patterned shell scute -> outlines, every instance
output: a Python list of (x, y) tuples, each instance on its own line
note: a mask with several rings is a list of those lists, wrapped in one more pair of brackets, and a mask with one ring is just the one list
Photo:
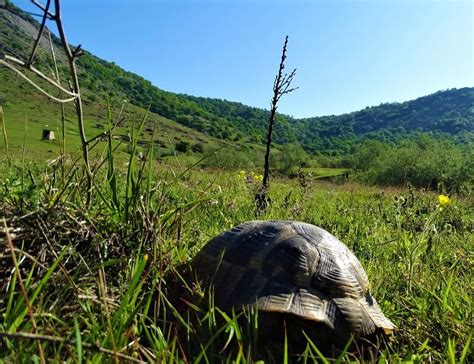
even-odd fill
[(388, 333), (394, 329), (394, 325), (386, 318), (369, 292), (369, 281), (360, 263), (351, 251), (335, 237), (323, 229), (306, 223), (290, 221), (252, 221), (240, 225), (218, 236), (209, 242), (196, 257), (193, 264), (200, 278), (213, 285), (216, 304), (225, 309), (238, 309), (245, 305), (256, 305), (262, 311), (287, 313), (295, 315), (303, 319), (320, 323), (337, 332), (350, 332), (360, 335), (369, 335), (379, 329)]

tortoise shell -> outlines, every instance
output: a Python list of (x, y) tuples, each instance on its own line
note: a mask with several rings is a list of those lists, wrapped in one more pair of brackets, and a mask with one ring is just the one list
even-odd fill
[(360, 263), (351, 251), (335, 237), (323, 229), (306, 223), (290, 221), (250, 221), (242, 224), (212, 239), (197, 255), (192, 265), (200, 280), (213, 287), (215, 305), (225, 310), (240, 310), (245, 306), (256, 305), (259, 312), (286, 314), (299, 321), (304, 321), (306, 326), (310, 323), (330, 342), (343, 344), (350, 336), (367, 337), (380, 332), (387, 334), (391, 333), (395, 327), (384, 315), (375, 300), (370, 294), (368, 278)]

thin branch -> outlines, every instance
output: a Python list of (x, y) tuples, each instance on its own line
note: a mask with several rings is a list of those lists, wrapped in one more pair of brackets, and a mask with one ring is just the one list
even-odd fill
[(55, 19), (62, 45), (68, 59), (69, 60), (73, 59), (73, 55), (70, 49), (67, 39), (63, 24), (62, 23), (61, 9), (60, 0), (55, 0), (55, 4), (56, 14)]
[[(64, 104), (61, 103), (60, 105), (62, 133), (61, 138), (61, 153), (63, 157), (61, 161), (61, 178), (64, 185), (65, 179), (65, 173), (66, 175), (65, 168), (64, 157), (66, 153), (66, 130), (65, 123), (66, 125), (65, 116), (65, 109)], [(50, 49), (53, 61), (54, 67), (54, 71), (53, 76), (58, 84), (60, 85), (61, 81), (60, 80), (59, 72), (56, 58), (54, 46), (52, 40), (51, 33), (48, 28), (48, 36), (50, 45)]]
[(85, 132), (83, 110), (82, 100), (80, 92), (80, 86), (75, 61), (77, 54), (76, 55), (71, 52), (62, 21), (60, 0), (54, 0), (55, 8), (55, 20), (63, 48), (68, 60), (71, 78), (72, 78), (73, 91), (77, 96), (75, 103), (76, 113), (83, 155), (84, 164), (85, 166), (88, 184), (87, 189), (87, 196), (86, 205), (89, 205), (92, 195), (93, 181), (93, 176), (90, 164), (89, 155), (89, 151)]
[(67, 99), (60, 99), (50, 94), (35, 83), (29, 78), (20, 71), (10, 64), (1, 59), (0, 60), (0, 64), (2, 64), (12, 70), (29, 83), (35, 88), (42, 93), (51, 99), (57, 102), (61, 103), (65, 103), (70, 102), (76, 99), (76, 97), (74, 97)]
[[(70, 345), (76, 345), (76, 340), (68, 339), (56, 336), (49, 335), (35, 334), (20, 332), (11, 333), (7, 332), (0, 332), (0, 337), (6, 337), (15, 339), (24, 339), (31, 340), (44, 341), (56, 343), (60, 343)], [(102, 347), (97, 344), (92, 344), (82, 342), (83, 347), (94, 351), (102, 353), (122, 359), (127, 362), (144, 364), (145, 362), (127, 355), (108, 349)]]
[(47, 1), (46, 5), (44, 9), (44, 13), (42, 21), (32, 50), (30, 56), (30, 57), (27, 63), (28, 65), (32, 65), (33, 63), (35, 54), (40, 41), (42, 37), (45, 26), (46, 21), (48, 17), (49, 9), (51, 0), (47, 0)]
[(83, 52), (82, 50), (82, 46), (80, 43), (72, 53), (73, 58), (77, 58), (85, 54)]
[[(31, 0), (31, 2), (44, 12), (46, 12), (50, 20), (55, 18), (55, 15), (50, 12), (45, 7), (35, 0)], [(48, 2), (49, 4), (49, 1)]]
[(52, 40), (51, 33), (48, 28), (48, 37), (50, 45), (50, 49), (53, 60), (54, 67), (55, 67), (54, 71), (54, 75), (57, 83), (60, 85), (59, 71), (58, 69), (56, 57)]
[(34, 67), (30, 65), (27, 64), (21, 60), (17, 58), (7, 55), (4, 56), (5, 59), (16, 63), (26, 68), (34, 73), (39, 76), (46, 81), (50, 83), (61, 91), (67, 94), (67, 95), (74, 96), (75, 98), (79, 95), (66, 89), (62, 87), (59, 83), (47, 76), (43, 73)]

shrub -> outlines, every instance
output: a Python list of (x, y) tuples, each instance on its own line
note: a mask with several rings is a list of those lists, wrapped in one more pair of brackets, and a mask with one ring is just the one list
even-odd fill
[(280, 152), (274, 158), (274, 164), (279, 172), (289, 175), (302, 167), (306, 167), (309, 162), (309, 155), (305, 152), (303, 148), (298, 145), (294, 144), (285, 144), (280, 148)]
[(402, 185), (410, 182), (413, 186), (437, 190), (459, 191), (472, 185), (474, 172), (473, 154), (468, 147), (464, 148), (447, 140), (438, 140), (422, 134), (416, 141), (404, 141), (395, 146), (372, 141), (364, 143), (355, 153), (351, 161), (351, 166), (356, 172), (356, 178), (372, 184), (389, 185)]
[(191, 150), (195, 153), (204, 153), (204, 145), (201, 143), (199, 142), (195, 144), (191, 147)]
[(175, 150), (178, 152), (184, 153), (188, 152), (190, 143), (182, 140), (175, 144)]

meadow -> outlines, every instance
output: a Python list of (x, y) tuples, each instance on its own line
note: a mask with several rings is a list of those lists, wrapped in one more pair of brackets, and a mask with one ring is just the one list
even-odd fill
[[(434, 362), (467, 363), (471, 358), (473, 304), (473, 200), (471, 195), (452, 195), (447, 199), (437, 192), (405, 187), (372, 187), (348, 180), (322, 181), (315, 170), (304, 179), (273, 175), (269, 195), (273, 202), (266, 213), (255, 213), (254, 197), (259, 185), (259, 169), (241, 171), (199, 167), (194, 160), (187, 162), (174, 158), (157, 160), (153, 147), (143, 149), (145, 155), (137, 159), (139, 127), (135, 127), (127, 152), (117, 149), (112, 138), (99, 143), (93, 163), (94, 180), (91, 201), (86, 200), (86, 179), (81, 160), (61, 153), (59, 148), (43, 153), (41, 148), (53, 149), (45, 141), (32, 145), (16, 131), (16, 143), (10, 142), (10, 159), (6, 153), (3, 139), (0, 184), (1, 235), (5, 245), (0, 254), (0, 361), (5, 362), (163, 362), (170, 363), (193, 362), (302, 362)], [(243, 314), (222, 312), (190, 284), (188, 289), (201, 300), (188, 303), (188, 312), (178, 310), (168, 286), (205, 243), (216, 235), (245, 221), (256, 219), (287, 219), (304, 221), (320, 226), (335, 235), (353, 251), (367, 272), (373, 293), (384, 312), (399, 328), (384, 348), (374, 348), (368, 357), (345, 349), (335, 358), (325, 358), (311, 341), (302, 353), (290, 353), (285, 346), (273, 351), (258, 344), (258, 313)], [(331, 174), (331, 170), (319, 170), (320, 175)]]

